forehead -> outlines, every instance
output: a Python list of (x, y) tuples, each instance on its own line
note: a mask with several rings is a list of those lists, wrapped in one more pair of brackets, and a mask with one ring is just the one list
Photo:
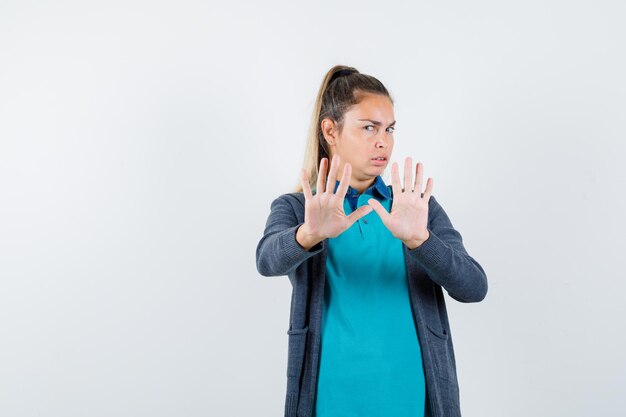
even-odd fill
[(351, 107), (349, 111), (345, 115), (351, 119), (370, 119), (380, 121), (384, 123), (390, 123), (394, 121), (394, 116), (393, 105), (387, 96), (376, 94), (363, 94), (359, 103)]

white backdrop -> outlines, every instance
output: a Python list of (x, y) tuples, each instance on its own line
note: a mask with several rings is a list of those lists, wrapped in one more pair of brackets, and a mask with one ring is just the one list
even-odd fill
[(255, 269), (255, 252), (273, 199), (297, 184), (310, 114), (323, 74), (334, 64), (350, 65), (383, 81), (394, 97), (397, 126), (393, 162), (410, 155), (434, 181), (433, 192), (463, 237), (467, 250), (485, 269), (491, 286), (485, 301), (462, 305), (446, 295), (458, 365), (462, 409), (464, 417), (621, 416), (626, 408), (626, 386), (624, 277), (626, 109), (625, 7), (621, 1), (589, 1), (315, 2), (286, 1), (217, 3), (202, 1), (1, 1), (0, 8), (0, 406), (1, 416), (280, 416), (284, 406), (290, 285), (287, 277), (261, 277)]

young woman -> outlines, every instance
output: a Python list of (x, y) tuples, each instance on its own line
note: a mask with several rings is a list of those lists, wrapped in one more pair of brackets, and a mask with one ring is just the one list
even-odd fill
[(482, 301), (486, 295), (488, 286), (485, 271), (465, 250), (461, 236), (432, 194), (433, 180), (429, 177), (423, 193), (423, 165), (418, 162), (413, 180), (412, 158), (405, 158), (403, 182), (400, 177), (397, 162), (392, 165), (390, 187), (380, 178), (392, 155), (395, 119), (390, 94), (380, 81), (353, 68), (339, 65), (332, 68), (326, 75), (317, 96), (299, 188), (275, 199), (256, 253), (257, 270), (264, 276), (288, 275), (293, 288), (288, 335), (286, 417), (323, 417), (370, 416), (435, 417), (460, 416), (459, 391), (452, 340), (442, 288), (455, 300), (466, 303)]

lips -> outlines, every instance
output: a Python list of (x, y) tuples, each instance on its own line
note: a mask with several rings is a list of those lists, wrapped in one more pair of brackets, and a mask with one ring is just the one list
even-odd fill
[[(383, 167), (387, 165), (387, 158), (383, 156), (380, 157), (371, 159), (372, 163), (374, 166)], [(377, 159), (380, 158), (382, 159)]]

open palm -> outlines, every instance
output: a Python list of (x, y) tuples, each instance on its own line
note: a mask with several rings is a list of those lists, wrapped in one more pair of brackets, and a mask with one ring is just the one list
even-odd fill
[(335, 188), (337, 173), (341, 158), (336, 154), (333, 158), (327, 180), (326, 176), (327, 158), (321, 159), (317, 182), (316, 195), (312, 194), (306, 172), (302, 169), (301, 181), (305, 198), (305, 216), (304, 227), (310, 236), (314, 236), (316, 241), (336, 237), (351, 226), (358, 219), (372, 211), (371, 206), (362, 206), (346, 217), (344, 209), (344, 201), (351, 178), (351, 167), (350, 163), (345, 164), (342, 178), (336, 192)]
[(424, 242), (430, 234), (427, 229), (428, 219), (428, 202), (432, 192), (433, 180), (429, 177), (423, 197), (421, 192), (423, 175), (423, 163), (418, 163), (416, 167), (416, 177), (414, 183), (412, 177), (412, 159), (408, 156), (405, 160), (404, 175), (404, 187), (401, 186), (397, 163), (392, 164), (392, 181), (393, 199), (391, 211), (387, 212), (380, 202), (372, 198), (368, 202), (380, 217), (383, 223), (395, 237), (405, 242)]

